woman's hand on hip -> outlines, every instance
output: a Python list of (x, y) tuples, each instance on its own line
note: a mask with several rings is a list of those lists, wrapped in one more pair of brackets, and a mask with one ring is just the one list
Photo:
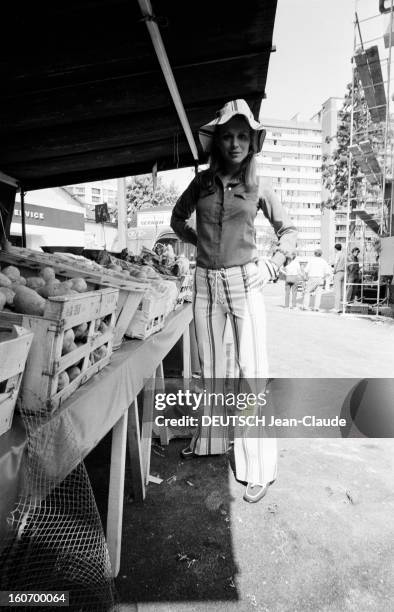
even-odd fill
[(264, 286), (270, 281), (276, 282), (279, 276), (279, 272), (278, 268), (275, 263), (265, 258), (261, 258), (258, 263), (260, 274)]

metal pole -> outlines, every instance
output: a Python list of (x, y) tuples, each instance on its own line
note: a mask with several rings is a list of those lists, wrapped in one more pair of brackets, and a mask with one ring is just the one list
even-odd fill
[(22, 243), (22, 247), (26, 248), (26, 228), (25, 207), (25, 198), (24, 200), (25, 193), (22, 186), (21, 185), (20, 192), (21, 214), (21, 221)]
[(118, 244), (120, 251), (127, 247), (127, 211), (126, 188), (126, 181), (125, 177), (117, 179), (117, 186), (118, 208)]
[(179, 92), (167, 55), (161, 35), (153, 14), (150, 0), (138, 0), (148, 30), (151, 37), (154, 48), (164, 76), (174, 103), (182, 126), (191, 150), (195, 164), (198, 163), (198, 151), (194, 139)]
[[(389, 216), (388, 232), (389, 236), (392, 236), (393, 228), (393, 221), (394, 209), (393, 205), (394, 189), (394, 149), (391, 131), (391, 124), (389, 119), (391, 142), (391, 178), (390, 193)], [(389, 39), (390, 49), (389, 58), (391, 61), (392, 30), (393, 28), (393, 10), (391, 10), (390, 21), (390, 34)], [(389, 107), (390, 99), (389, 97), (387, 100), (388, 107)]]
[(360, 41), (361, 46), (363, 53), (364, 51), (364, 47), (361, 33), (360, 24), (358, 17), (358, 15), (356, 11), (355, 14), (355, 21), (358, 29)]
[(360, 272), (360, 267), (359, 270), (359, 276), (361, 284), (360, 289), (360, 302), (363, 303), (364, 297), (364, 271), (365, 265), (366, 237), (366, 228), (365, 223), (362, 223), (361, 231), (362, 233), (362, 241), (363, 247), (362, 256), (362, 260), (361, 275)]
[[(348, 196), (347, 203), (346, 226), (345, 253), (345, 260), (344, 279), (343, 288), (342, 311), (344, 314), (346, 310), (347, 294), (347, 268), (349, 244), (350, 217), (351, 197), (351, 179), (352, 157), (351, 151), (349, 151), (348, 160)], [(355, 71), (355, 66), (354, 55), (353, 53), (352, 62), (352, 83), (351, 106), (350, 135), (350, 147), (353, 143), (354, 119), (354, 93)], [(354, 53), (356, 46), (356, 13), (355, 11), (354, 32)]]
[[(389, 111), (390, 107), (390, 88), (391, 66), (392, 44), (393, 14), (393, 0), (391, 0), (390, 13), (389, 51), (389, 54), (387, 68), (387, 76), (386, 113), (385, 124), (384, 145), (383, 168), (383, 175), (382, 179), (383, 183), (382, 190), (382, 196), (380, 226), (380, 235), (382, 236), (384, 232), (384, 219), (385, 207), (386, 185), (386, 177), (387, 171), (386, 167), (387, 163), (387, 149), (388, 139), (389, 121), (390, 115)], [(377, 292), (377, 303), (376, 314), (379, 314), (381, 270), (381, 258), (379, 254), (378, 265)]]
[[(394, 208), (393, 204), (394, 200), (394, 188), (393, 190), (394, 184), (394, 147), (392, 141), (391, 146), (391, 175), (390, 196), (389, 219), (389, 236), (393, 236), (393, 222)], [(391, 133), (391, 126), (390, 131)]]

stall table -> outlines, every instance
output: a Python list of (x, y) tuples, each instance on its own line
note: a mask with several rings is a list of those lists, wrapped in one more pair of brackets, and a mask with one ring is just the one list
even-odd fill
[[(192, 305), (187, 303), (170, 314), (163, 329), (145, 340), (131, 340), (124, 342), (120, 349), (113, 354), (110, 364), (75, 392), (64, 404), (60, 411), (39, 426), (44, 430), (50, 427), (51, 441), (50, 448), (43, 448), (41, 464), (44, 476), (55, 484), (63, 481), (101, 440), (112, 430), (112, 443), (107, 523), (107, 542), (114, 576), (118, 574), (120, 562), (126, 448), (128, 443), (131, 461), (133, 490), (136, 500), (143, 500), (149, 479), (150, 449), (151, 445), (154, 389), (164, 387), (162, 361), (179, 339), (183, 337), (183, 378), (190, 378), (190, 340), (189, 327), (192, 321)], [(3, 524), (10, 507), (10, 502), (16, 500), (20, 467), (26, 441), (23, 437), (19, 418), (0, 446), (0, 481), (3, 492), (5, 486), (6, 496), (2, 495), (0, 501), (0, 517)], [(145, 388), (141, 429), (138, 411), (137, 396)]]

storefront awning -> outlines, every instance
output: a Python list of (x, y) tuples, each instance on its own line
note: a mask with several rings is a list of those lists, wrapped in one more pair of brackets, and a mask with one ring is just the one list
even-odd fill
[[(16, 179), (28, 190), (149, 172), (156, 161), (160, 170), (193, 165), (193, 158), (160, 67), (137, 0), (68, 0), (57, 2), (6, 2), (2, 10), (2, 28), (0, 64), (0, 172)], [(256, 115), (264, 96), (277, 0), (252, 0), (234, 9), (225, 0), (190, 2), (179, 0), (152, 0), (152, 6), (190, 125), (194, 134), (200, 125), (210, 119), (226, 100), (242, 97), (248, 101)], [(205, 161), (199, 149), (200, 162)]]

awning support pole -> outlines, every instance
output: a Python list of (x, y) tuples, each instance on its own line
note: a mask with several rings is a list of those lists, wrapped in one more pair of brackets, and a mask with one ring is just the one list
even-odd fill
[(147, 28), (151, 37), (154, 48), (164, 76), (174, 103), (182, 126), (194, 159), (194, 164), (198, 164), (198, 152), (195, 142), (178, 89), (168, 58), (159, 29), (152, 11), (150, 0), (138, 0)]
[(25, 193), (21, 185), (20, 192), (21, 216), (21, 221), (22, 243), (22, 247), (26, 248), (26, 227), (25, 206)]

